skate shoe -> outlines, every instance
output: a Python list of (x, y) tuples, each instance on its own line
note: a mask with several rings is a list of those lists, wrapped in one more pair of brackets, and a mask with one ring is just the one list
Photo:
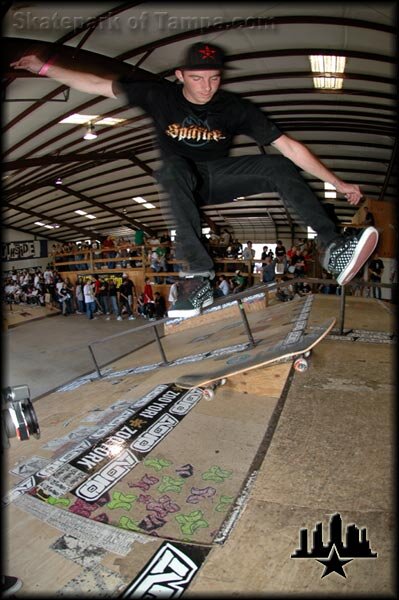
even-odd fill
[(373, 227), (368, 227), (356, 235), (344, 236), (339, 237), (327, 247), (322, 263), (323, 268), (335, 277), (339, 285), (344, 285), (351, 281), (372, 254), (376, 247), (379, 235), (377, 230)]
[(200, 314), (202, 308), (208, 306), (213, 303), (213, 292), (210, 284), (209, 279), (201, 277), (187, 277), (179, 282), (178, 294), (177, 299), (168, 312), (168, 318), (186, 318), (198, 315)]

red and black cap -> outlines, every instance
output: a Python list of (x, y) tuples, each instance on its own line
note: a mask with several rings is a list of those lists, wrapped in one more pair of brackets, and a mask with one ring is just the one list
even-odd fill
[(226, 68), (224, 64), (226, 59), (224, 50), (219, 46), (206, 42), (199, 42), (189, 46), (182, 62), (177, 68), (179, 69), (196, 70), (206, 70), (221, 69)]

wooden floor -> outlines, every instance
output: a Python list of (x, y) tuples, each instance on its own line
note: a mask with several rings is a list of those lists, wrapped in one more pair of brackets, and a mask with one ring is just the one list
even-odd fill
[[(141, 465), (132, 485), (109, 498), (107, 506), (96, 506), (98, 516), (111, 513), (125, 518), (126, 505), (142, 502), (150, 513), (167, 522), (167, 533), (152, 520), (153, 529), (146, 536), (132, 518), (118, 527), (88, 518), (82, 502), (72, 515), (60, 501), (45, 502), (28, 493), (6, 498), (6, 572), (22, 578), (23, 587), (16, 597), (29, 597), (33, 594), (86, 597), (116, 597), (132, 583), (132, 597), (143, 597), (144, 592), (180, 590), (187, 581), (187, 595), (308, 594), (392, 594), (394, 590), (394, 535), (393, 470), (395, 445), (393, 419), (394, 386), (393, 363), (395, 354), (393, 306), (375, 299), (347, 298), (344, 336), (331, 335), (314, 350), (309, 369), (303, 375), (292, 371), (290, 363), (237, 375), (208, 402), (201, 399), (168, 437), (155, 447), (151, 461)], [(160, 384), (174, 380), (171, 370), (163, 368), (133, 375), (125, 371), (156, 360), (156, 349), (146, 348), (146, 354), (126, 356), (112, 364), (109, 377), (48, 394), (34, 403), (41, 427), (41, 438), (22, 443), (13, 439), (7, 455), (7, 490), (13, 489), (99, 427), (105, 411), (112, 406), (116, 413)], [(342, 572), (325, 573), (327, 567), (314, 558), (296, 559), (291, 557), (299, 546), (301, 530), (308, 530), (309, 547), (317, 523), (322, 523), (325, 544), (332, 515), (340, 514), (344, 533), (351, 523), (365, 531), (375, 558), (356, 558), (340, 567)], [(212, 336), (208, 327), (167, 336), (167, 352), (172, 355), (193, 354), (214, 347), (224, 347), (229, 340), (240, 341), (232, 317), (212, 326), (218, 333)], [(339, 297), (315, 295), (308, 325), (310, 329), (333, 315), (340, 321)], [(137, 576), (152, 562), (152, 578)], [(250, 314), (253, 324), (271, 312), (262, 315)], [(169, 565), (160, 577), (160, 564)], [(158, 588), (153, 587), (158, 568)], [(181, 492), (175, 487), (179, 475)]]

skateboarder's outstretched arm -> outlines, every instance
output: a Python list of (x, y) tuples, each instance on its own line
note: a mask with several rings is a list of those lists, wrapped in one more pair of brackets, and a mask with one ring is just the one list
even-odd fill
[(48, 77), (79, 91), (114, 98), (116, 98), (113, 88), (113, 80), (87, 72), (83, 72), (67, 67), (61, 65), (60, 60), (57, 56), (51, 57), (45, 62), (34, 54), (28, 54), (9, 64), (11, 67), (21, 70), (26, 70), (32, 73)]
[(321, 162), (305, 145), (298, 141), (293, 139), (284, 133), (272, 143), (285, 157), (290, 159), (299, 167), (305, 171), (313, 175), (322, 181), (332, 184), (338, 192), (344, 194), (350, 204), (357, 205), (362, 198), (362, 194), (358, 185), (346, 183), (340, 179)]

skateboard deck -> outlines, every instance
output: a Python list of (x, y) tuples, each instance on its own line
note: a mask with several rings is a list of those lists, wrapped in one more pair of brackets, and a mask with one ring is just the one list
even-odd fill
[(211, 368), (201, 373), (183, 375), (176, 380), (176, 385), (185, 389), (208, 386), (214, 384), (208, 391), (210, 396), (212, 388), (224, 383), (228, 377), (250, 370), (271, 365), (291, 359), (297, 358), (293, 367), (300, 372), (307, 369), (307, 357), (315, 346), (326, 337), (335, 325), (336, 319), (331, 318), (310, 333), (301, 335), (299, 340), (290, 334), (283, 340), (271, 346), (263, 341), (253, 347), (229, 357), (222, 357), (213, 361), (218, 363), (217, 368)]

